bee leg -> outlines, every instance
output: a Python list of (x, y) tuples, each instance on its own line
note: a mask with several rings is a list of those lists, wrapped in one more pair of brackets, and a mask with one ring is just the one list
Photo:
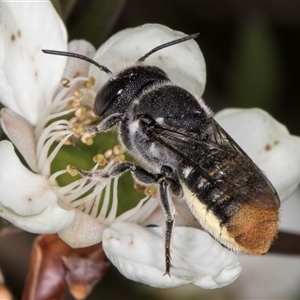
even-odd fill
[(101, 178), (111, 178), (119, 176), (127, 171), (131, 171), (132, 175), (135, 179), (137, 181), (142, 184), (148, 185), (157, 183), (159, 186), (159, 191), (161, 206), (165, 216), (166, 221), (165, 222), (165, 271), (164, 275), (170, 275), (171, 263), (171, 251), (173, 231), (175, 222), (174, 218), (175, 212), (175, 207), (169, 192), (169, 188), (172, 186), (171, 175), (169, 176), (163, 169), (162, 172), (164, 174), (154, 174), (150, 173), (138, 165), (131, 162), (121, 162), (115, 165), (107, 171), (104, 170), (89, 172), (78, 169), (79, 173), (81, 176), (90, 178), (92, 180), (101, 180)]
[(166, 221), (165, 226), (165, 271), (164, 275), (170, 275), (171, 263), (171, 253), (173, 232), (175, 223), (174, 217), (176, 210), (169, 192), (169, 187), (171, 188), (173, 185), (177, 187), (177, 185), (170, 179), (173, 179), (173, 174), (166, 172), (166, 168), (162, 168), (162, 174), (155, 175), (147, 171), (141, 167), (133, 163), (129, 162), (124, 162), (117, 165), (110, 171), (109, 175), (114, 177), (127, 171), (130, 170), (135, 180), (143, 184), (151, 184), (158, 183), (159, 187), (159, 191), (161, 206), (165, 216)]
[(121, 162), (108, 169), (108, 170), (102, 169), (104, 170), (90, 171), (85, 171), (78, 168), (76, 168), (81, 176), (83, 177), (87, 177), (92, 180), (96, 180), (100, 181), (103, 178), (112, 178), (117, 177), (128, 171), (131, 171), (132, 175), (136, 181), (142, 184), (149, 185), (156, 183), (161, 176), (150, 173), (138, 165), (134, 163), (130, 162)]
[(73, 146), (77, 145), (76, 144), (81, 138), (84, 134), (88, 133), (92, 134), (96, 134), (102, 132), (106, 132), (110, 130), (122, 119), (123, 115), (124, 114), (115, 113), (117, 114), (114, 114), (104, 120), (97, 125), (88, 127), (82, 132), (81, 132), (79, 137), (74, 137), (73, 142)]
[(172, 266), (171, 263), (171, 253), (172, 243), (173, 231), (175, 223), (174, 217), (175, 213), (175, 208), (170, 196), (169, 191), (169, 183), (164, 179), (163, 179), (159, 181), (159, 192), (160, 196), (161, 206), (165, 215), (166, 221), (165, 226), (165, 261), (166, 269), (164, 275), (169, 275), (170, 277), (170, 270)]
[(91, 133), (91, 134), (95, 133), (106, 132), (112, 129), (118, 122), (122, 120), (123, 114), (117, 113), (115, 113), (110, 116), (102, 121), (97, 125), (86, 128), (81, 134), (82, 135), (86, 133)]
[(127, 171), (131, 171), (131, 173), (135, 180), (136, 181), (142, 184), (149, 185), (157, 183), (158, 179), (162, 176), (153, 174), (147, 171), (143, 168), (136, 164), (131, 162), (122, 162), (112, 167), (112, 168), (109, 173), (109, 176), (115, 177)]

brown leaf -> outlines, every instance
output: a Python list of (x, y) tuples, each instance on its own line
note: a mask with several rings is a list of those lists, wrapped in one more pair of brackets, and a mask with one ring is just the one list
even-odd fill
[(86, 248), (74, 249), (69, 246), (65, 243), (55, 234), (49, 235), (41, 235), (36, 238), (31, 253), (29, 269), (22, 297), (23, 300), (30, 299), (49, 300), (55, 299), (57, 300), (64, 299), (67, 286), (71, 294), (77, 299), (85, 299), (96, 283), (102, 279), (109, 265), (102, 248), (101, 244), (94, 245)]

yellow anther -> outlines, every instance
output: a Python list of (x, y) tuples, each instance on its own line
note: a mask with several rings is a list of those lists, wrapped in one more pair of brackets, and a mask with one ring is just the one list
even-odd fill
[(84, 120), (82, 121), (83, 125), (88, 126), (98, 120), (98, 118), (93, 112), (91, 109), (88, 109), (86, 112), (85, 117), (84, 115)]
[(107, 164), (107, 161), (103, 154), (98, 154), (94, 156), (93, 159), (94, 162), (100, 164), (98, 165), (103, 166)]
[(71, 102), (72, 109), (73, 108), (77, 108), (80, 104), (80, 99), (78, 97), (74, 97)]
[(75, 115), (77, 118), (81, 118), (85, 115), (86, 111), (86, 108), (82, 106), (75, 111)]
[(94, 135), (90, 133), (86, 133), (82, 135), (81, 140), (84, 144), (91, 145), (93, 144), (93, 139), (95, 135)]
[(74, 90), (72, 94), (73, 94), (74, 97), (79, 98), (83, 96), (83, 92), (82, 91), (77, 89), (78, 90)]
[(153, 185), (146, 187), (144, 192), (146, 196), (151, 196), (153, 198), (157, 198), (157, 187)]
[(63, 87), (68, 88), (70, 87), (70, 80), (66, 78), (62, 78), (61, 81), (61, 85), (62, 83)]
[(103, 154), (98, 154), (94, 156), (93, 157), (93, 161), (96, 163), (103, 160), (105, 158)]
[(120, 161), (125, 161), (126, 157), (124, 153), (122, 153), (118, 155), (119, 162)]
[(67, 172), (72, 176), (77, 176), (79, 174), (78, 170), (73, 166), (69, 165), (66, 167)]
[(121, 146), (122, 145), (115, 145), (113, 148), (113, 152), (115, 155), (119, 155), (124, 152), (124, 151)]
[(71, 108), (77, 108), (80, 104), (80, 99), (77, 97), (73, 97), (68, 103), (68, 107)]
[(94, 86), (95, 82), (95, 78), (94, 77), (90, 77), (84, 84), (85, 87), (88, 88), (92, 88), (90, 87)]
[(144, 192), (145, 190), (145, 186), (143, 186), (140, 184), (136, 182), (135, 181), (133, 185), (134, 189), (135, 189), (139, 192), (145, 193)]
[(84, 132), (84, 127), (83, 126), (79, 124), (79, 125), (73, 127), (74, 130), (72, 130), (76, 133), (80, 134)]
[(111, 149), (109, 149), (105, 151), (104, 156), (107, 160), (108, 159), (113, 155), (113, 150)]
[(153, 198), (157, 198), (158, 193), (157, 191), (157, 187), (154, 185), (148, 186), (144, 186), (136, 182), (134, 182), (134, 188), (139, 192), (143, 193), (147, 196), (151, 196)]

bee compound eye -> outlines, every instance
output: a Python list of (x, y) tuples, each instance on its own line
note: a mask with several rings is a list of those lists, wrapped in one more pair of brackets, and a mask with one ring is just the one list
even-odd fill
[(94, 109), (95, 113), (99, 116), (102, 116), (109, 107), (113, 102), (116, 99), (120, 96), (124, 89), (124, 84), (121, 79), (116, 78), (118, 79), (113, 79), (107, 82), (100, 90), (97, 95), (95, 100)]

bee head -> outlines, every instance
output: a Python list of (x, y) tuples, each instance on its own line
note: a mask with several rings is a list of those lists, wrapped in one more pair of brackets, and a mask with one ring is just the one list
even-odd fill
[(96, 97), (94, 105), (94, 112), (102, 119), (107, 117), (115, 113), (124, 113), (128, 109), (128, 105), (148, 87), (158, 82), (169, 81), (169, 79), (166, 73), (158, 67), (140, 64), (121, 70), (117, 76), (113, 77), (102, 86)]

